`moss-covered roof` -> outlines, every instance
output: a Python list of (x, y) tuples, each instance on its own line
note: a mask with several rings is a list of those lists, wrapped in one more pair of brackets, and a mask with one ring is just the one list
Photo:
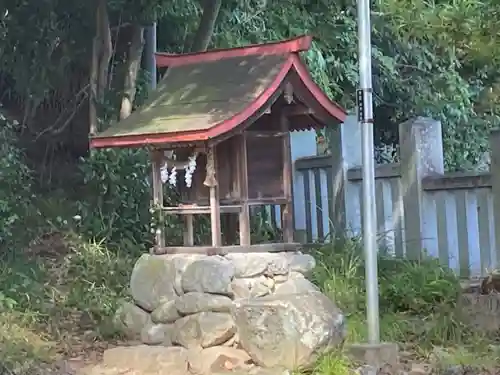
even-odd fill
[(259, 116), (264, 113), (263, 109), (272, 104), (285, 81), (291, 83), (300, 101), (311, 108), (323, 124), (344, 122), (346, 111), (329, 99), (314, 82), (298, 53), (309, 49), (313, 39), (309, 36), (302, 36), (291, 40), (235, 48), (214, 50), (200, 53), (177, 55), (162, 53), (156, 53), (156, 67), (168, 67), (168, 71), (145, 105), (135, 111), (126, 119), (111, 125), (108, 129), (92, 137), (90, 144), (93, 148), (106, 147), (125, 147), (149, 145), (153, 144), (160, 145), (203, 141), (221, 136), (242, 125), (247, 126)]
[(101, 138), (202, 131), (207, 130), (239, 113), (256, 100), (277, 76), (286, 61), (287, 55), (268, 55), (266, 56), (252, 56), (236, 57), (220, 60), (170, 68), (145, 105), (131, 114), (128, 118), (112, 125), (108, 129), (92, 138)]

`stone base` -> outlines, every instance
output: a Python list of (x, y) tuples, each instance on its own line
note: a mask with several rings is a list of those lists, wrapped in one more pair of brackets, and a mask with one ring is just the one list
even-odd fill
[(243, 351), (249, 358), (250, 364), (262, 368), (293, 368), (309, 365), (315, 358), (316, 353), (332, 349), (341, 344), (346, 334), (344, 317), (331, 300), (324, 295), (306, 277), (316, 265), (312, 256), (296, 252), (261, 252), (257, 253), (230, 253), (224, 256), (196, 254), (143, 255), (137, 262), (132, 273), (130, 288), (133, 302), (124, 303), (117, 312), (115, 319), (118, 327), (130, 338), (139, 338), (144, 345), (182, 348), (197, 353), (196, 357), (208, 356), (210, 362), (228, 364), (232, 366), (229, 353), (239, 356)]
[(360, 343), (353, 344), (346, 345), (346, 351), (348, 356), (354, 361), (378, 368), (384, 368), (389, 367), (394, 369), (398, 367), (399, 363), (399, 351), (397, 343), (380, 343), (376, 344)]
[(201, 352), (186, 349), (182, 347), (164, 347), (140, 345), (129, 347), (118, 347), (105, 351), (100, 364), (87, 367), (78, 372), (78, 375), (168, 375), (237, 375), (290, 375), (290, 372), (282, 368), (264, 368), (251, 364), (251, 359), (243, 350), (226, 347), (212, 347)]
[(229, 254), (242, 253), (246, 254), (251, 253), (268, 253), (291, 252), (299, 252), (303, 247), (302, 243), (272, 243), (264, 244), (242, 245), (231, 245), (215, 247), (211, 246), (178, 246), (158, 247), (154, 247), (151, 249), (151, 253), (157, 255), (191, 254), (215, 256), (225, 256)]

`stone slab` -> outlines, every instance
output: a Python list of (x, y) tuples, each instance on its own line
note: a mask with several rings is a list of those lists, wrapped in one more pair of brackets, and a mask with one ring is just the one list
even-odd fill
[(178, 246), (160, 247), (156, 246), (152, 248), (150, 252), (155, 255), (174, 254), (201, 254), (211, 256), (222, 256), (233, 253), (265, 253), (288, 252), (296, 252), (302, 250), (304, 246), (299, 243), (269, 243), (265, 244), (241, 245), (233, 245), (216, 247), (208, 246)]
[(348, 357), (357, 362), (358, 362), (379, 368), (388, 367), (397, 368), (399, 365), (399, 352), (398, 345), (395, 343), (382, 342), (382, 343), (373, 344), (369, 343), (358, 343), (346, 345), (345, 347)]

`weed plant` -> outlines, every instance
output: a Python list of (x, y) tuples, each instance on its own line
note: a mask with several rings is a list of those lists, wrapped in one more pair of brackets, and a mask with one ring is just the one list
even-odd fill
[[(401, 351), (417, 361), (432, 362), (435, 367), (443, 367), (453, 364), (475, 365), (498, 364), (500, 356), (500, 351), (493, 341), (470, 327), (458, 304), (461, 292), (460, 281), (452, 270), (439, 264), (439, 260), (426, 256), (416, 262), (397, 258), (381, 251), (378, 257), (380, 323), (381, 341), (400, 343)], [(348, 323), (348, 342), (365, 342), (367, 338), (365, 272), (361, 242), (357, 238), (320, 247), (312, 252), (317, 260), (317, 266), (312, 276), (313, 280), (342, 310), (346, 314)], [(343, 353), (331, 353), (319, 360), (315, 373), (320, 374), (351, 374), (353, 367)]]

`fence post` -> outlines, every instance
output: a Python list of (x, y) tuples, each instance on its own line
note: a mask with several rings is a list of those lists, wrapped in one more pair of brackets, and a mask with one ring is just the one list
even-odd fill
[(490, 170), (492, 185), (493, 206), (494, 226), (494, 239), (495, 247), (492, 256), (493, 256), (492, 263), (495, 267), (498, 267), (500, 259), (500, 129), (495, 129), (490, 132), (490, 145), (491, 159)]
[(362, 166), (361, 127), (357, 120), (356, 116), (348, 116), (344, 123), (329, 129), (328, 135), (332, 164), (332, 172), (329, 176), (328, 186), (332, 188), (329, 189), (329, 205), (333, 210), (330, 214), (331, 224), (336, 238), (342, 238), (349, 231), (353, 231), (355, 235), (360, 234), (361, 224), (361, 206), (359, 190), (347, 180), (347, 171), (352, 168)]
[[(293, 202), (294, 222), (295, 228), (294, 235), (295, 241), (302, 243), (307, 243), (306, 214), (306, 203), (304, 187), (304, 181), (301, 173), (297, 173), (294, 167), (292, 170), (293, 184)], [(304, 157), (312, 156), (316, 155), (316, 132), (313, 130), (306, 130), (308, 131), (292, 132), (290, 137), (291, 145), (292, 163), (295, 163), (297, 159)]]
[(404, 232), (406, 256), (411, 259), (419, 259), (422, 253), (424, 237), (424, 214), (425, 198), (421, 179), (432, 174), (444, 174), (444, 163), (441, 122), (428, 118), (418, 117), (399, 125), (400, 155), (401, 187), (404, 215)]

